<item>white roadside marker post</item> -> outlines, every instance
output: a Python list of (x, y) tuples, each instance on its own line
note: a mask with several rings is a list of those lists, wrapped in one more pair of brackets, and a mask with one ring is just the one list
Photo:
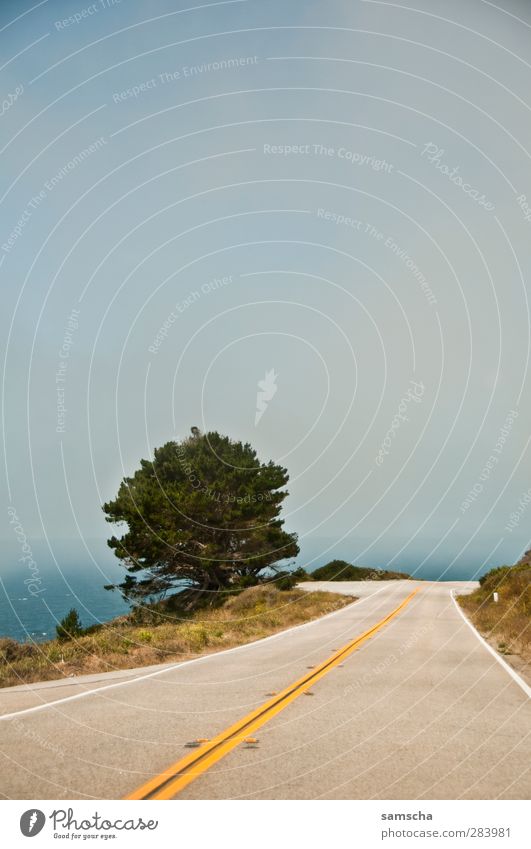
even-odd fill
[(494, 592), (493, 595), (493, 599), (495, 603), (497, 603), (499, 599), (499, 597), (498, 592)]

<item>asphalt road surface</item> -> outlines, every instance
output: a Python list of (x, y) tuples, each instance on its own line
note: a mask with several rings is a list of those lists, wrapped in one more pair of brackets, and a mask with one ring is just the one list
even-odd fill
[[(398, 581), (337, 583), (327, 587), (358, 596), (360, 600), (327, 617), (247, 646), (184, 663), (111, 673), (0, 690), (1, 797), (21, 799), (95, 799), (145, 795), (143, 790), (152, 779), (172, 799), (175, 773), (167, 769), (184, 757), (200, 759), (207, 741), (192, 749), (185, 745), (193, 740), (210, 741), (245, 717), (258, 716), (262, 726), (249, 737), (243, 732), (190, 769), (195, 779), (176, 791), (178, 799), (453, 799), (530, 798), (531, 712), (529, 695), (485, 647), (458, 612), (450, 591), (467, 592), (473, 584)], [(261, 710), (263, 704), (273, 705), (266, 714)], [(360, 643), (351, 642), (371, 630)], [(350, 645), (344, 656), (337, 653)]]

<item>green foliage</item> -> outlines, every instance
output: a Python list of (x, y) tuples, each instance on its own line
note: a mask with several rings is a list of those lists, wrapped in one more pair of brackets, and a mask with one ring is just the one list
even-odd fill
[(277, 588), (282, 591), (286, 591), (291, 590), (295, 587), (298, 582), (297, 578), (291, 573), (287, 572), (281, 572), (274, 578), (274, 583)]
[(311, 575), (314, 580), (331, 581), (350, 581), (375, 580), (408, 579), (409, 575), (405, 573), (355, 566), (344, 561), (336, 559), (322, 567), (315, 570)]
[(494, 568), (480, 577), (479, 580), (480, 586), (484, 587), (486, 590), (491, 589), (501, 581), (509, 572), (513, 567), (502, 565)]
[(503, 565), (492, 569), (479, 578), (480, 588), (473, 593), (472, 597), (482, 600), (489, 598), (493, 592), (498, 592), (500, 597), (507, 596), (528, 596), (531, 574), (531, 566), (526, 562), (511, 566)]
[(294, 589), (298, 583), (312, 579), (310, 577), (302, 567), (300, 567), (293, 571), (282, 571), (277, 573), (273, 582), (278, 589), (282, 591), (288, 591)]
[[(480, 587), (471, 593), (460, 595), (457, 602), (469, 612), (475, 625), (490, 638), (496, 637), (498, 642), (498, 650), (503, 654), (519, 653), (528, 663), (531, 656), (531, 566), (528, 559), (513, 566), (502, 566), (492, 569), (480, 578)], [(498, 595), (498, 601), (493, 600), (495, 591)]]
[(169, 442), (155, 450), (153, 461), (141, 460), (140, 467), (132, 477), (124, 478), (115, 499), (102, 506), (108, 522), (127, 524), (127, 530), (121, 538), (113, 536), (108, 543), (129, 573), (118, 587), (128, 599), (160, 598), (170, 591), (187, 588), (188, 595), (180, 594), (190, 609), (207, 601), (216, 604), (216, 596), (257, 583), (263, 571), (279, 561), (298, 554), (297, 536), (283, 530), (283, 520), (279, 519), (282, 504), (288, 493), (283, 488), (288, 480), (287, 470), (271, 462), (262, 465), (251, 445), (235, 442), (215, 431), (179, 442)]
[(144, 643), (151, 643), (153, 639), (153, 632), (146, 630), (141, 630), (138, 634), (138, 638), (139, 642)]
[(302, 567), (298, 567), (292, 574), (296, 577), (299, 583), (303, 582), (312, 581), (313, 579), (313, 575), (309, 573)]
[(79, 615), (76, 609), (72, 608), (56, 627), (57, 639), (61, 641), (71, 640), (83, 634), (83, 629)]
[(517, 580), (522, 574), (528, 577), (531, 573), (531, 567), (529, 562), (522, 562), (512, 566), (503, 565), (492, 569), (479, 578), (480, 588), (487, 593), (498, 589), (500, 584)]
[(102, 629), (104, 627), (102, 623), (95, 623), (83, 629), (83, 634), (88, 635), (96, 633)]
[(235, 582), (234, 581), (235, 589), (244, 590), (250, 587), (255, 586), (260, 582), (258, 575), (251, 574), (247, 574), (242, 576)]
[(3, 638), (0, 638), (0, 663), (5, 663), (10, 664), (25, 658), (32, 657), (35, 653), (35, 649), (33, 645), (28, 643), (20, 643), (17, 641), (7, 637)]

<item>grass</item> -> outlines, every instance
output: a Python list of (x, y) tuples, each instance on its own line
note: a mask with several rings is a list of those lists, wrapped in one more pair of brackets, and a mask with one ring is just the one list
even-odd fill
[[(528, 562), (511, 567), (503, 566), (492, 570), (480, 579), (480, 587), (471, 594), (458, 597), (458, 602), (467, 613), (475, 626), (498, 650), (501, 654), (509, 656), (519, 655), (525, 663), (531, 662), (531, 568)], [(493, 598), (494, 591), (498, 593), (499, 599), (496, 603)]]
[(7, 638), (0, 639), (0, 688), (34, 682), (182, 660), (246, 643), (311, 620), (343, 607), (352, 602), (353, 597), (326, 592), (307, 592), (297, 589), (281, 591), (273, 585), (252, 587), (229, 599), (221, 608), (199, 611), (195, 616), (180, 619), (175, 615), (156, 613), (155, 624), (137, 623), (139, 615), (117, 619), (73, 640), (62, 641), (54, 640), (39, 644), (22, 644)]

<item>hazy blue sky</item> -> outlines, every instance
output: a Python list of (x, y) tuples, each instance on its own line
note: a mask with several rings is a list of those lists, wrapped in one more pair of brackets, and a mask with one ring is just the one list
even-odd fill
[[(335, 551), (355, 561), (416, 567), (420, 564), (456, 565), (470, 576), (485, 563), (513, 562), (528, 545), (530, 534), (529, 269), (531, 265), (531, 123), (530, 6), (523, 2), (421, 2), (417, 11), (397, 3), (254, 0), (200, 4), (130, 0), (4, 2), (0, 12), (2, 61), (0, 278), (2, 282), (3, 420), (6, 463), (2, 481), (3, 537), (13, 540), (7, 508), (13, 506), (29, 538), (104, 538), (108, 530), (99, 506), (154, 447), (197, 426), (252, 442), (263, 459), (281, 460), (291, 472), (286, 525), (301, 534), (304, 554), (322, 558), (324, 546), (343, 539)], [(273, 369), (276, 391), (256, 426), (257, 384)]]

